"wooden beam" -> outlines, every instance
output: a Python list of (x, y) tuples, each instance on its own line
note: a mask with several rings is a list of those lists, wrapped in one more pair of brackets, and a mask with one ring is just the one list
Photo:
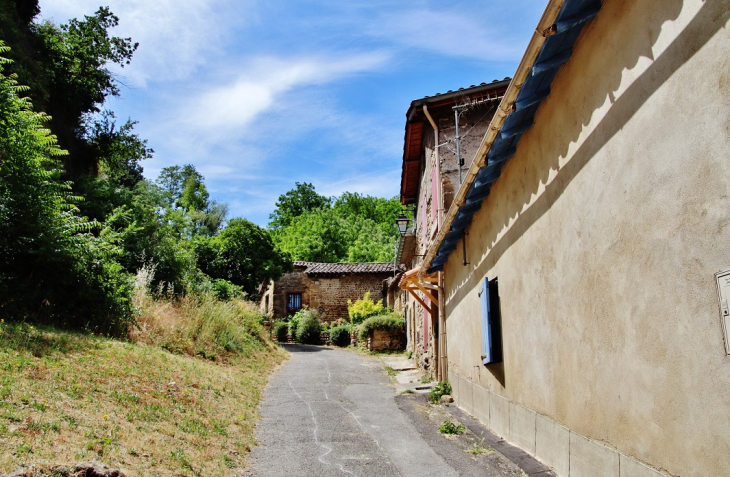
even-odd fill
[(427, 311), (431, 312), (431, 308), (416, 294), (412, 288), (407, 288), (407, 291), (424, 307)]
[(426, 295), (426, 296), (434, 305), (438, 306), (438, 300), (432, 296), (432, 294), (418, 282), (415, 282), (416, 287), (422, 292)]

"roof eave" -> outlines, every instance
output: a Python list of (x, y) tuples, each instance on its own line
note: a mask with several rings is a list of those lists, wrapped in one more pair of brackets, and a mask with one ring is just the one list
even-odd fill
[(428, 248), (418, 275), (425, 275), (432, 267), (432, 262), (443, 242), (446, 235), (451, 232), (451, 226), (459, 210), (466, 202), (466, 195), (474, 181), (480, 169), (485, 165), (485, 161), (492, 145), (500, 132), (507, 116), (514, 110), (517, 96), (533, 66), (543, 45), (551, 34), (558, 15), (567, 0), (550, 0), (532, 36), (515, 74), (508, 87), (489, 126), (472, 163), (467, 172), (463, 182), (458, 190), (435, 239)]

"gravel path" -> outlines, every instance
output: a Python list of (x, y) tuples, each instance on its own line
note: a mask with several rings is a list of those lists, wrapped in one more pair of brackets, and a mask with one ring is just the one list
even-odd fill
[[(400, 409), (394, 398), (394, 388), (390, 386), (382, 362), (377, 358), (342, 350), (309, 346), (287, 345), (292, 356), (270, 380), (261, 409), (262, 418), (256, 433), (259, 443), (249, 456), (249, 467), (246, 476), (263, 476), (443, 476), (474, 475), (463, 471), (463, 464), (451, 465), (431, 447), (439, 442), (429, 437), (424, 438), (407, 413)], [(503, 475), (525, 475), (511, 472)], [(467, 454), (462, 452), (464, 459), (469, 460)]]

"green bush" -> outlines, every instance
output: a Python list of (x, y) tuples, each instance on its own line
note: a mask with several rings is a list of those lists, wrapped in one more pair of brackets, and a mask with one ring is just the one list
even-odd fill
[(379, 330), (386, 331), (390, 333), (394, 333), (405, 332), (405, 327), (403, 319), (398, 313), (391, 313), (389, 314), (379, 315), (368, 318), (361, 323), (358, 328), (358, 338), (361, 340), (365, 340), (372, 335), (375, 330)]
[(351, 340), (350, 336), (352, 327), (347, 324), (336, 326), (330, 329), (330, 340), (335, 346), (345, 347), (349, 345)]
[(287, 342), (288, 336), (288, 325), (285, 321), (281, 320), (276, 320), (273, 324), (274, 332), (276, 336), (277, 341), (281, 343)]
[(301, 320), (305, 315), (309, 311), (306, 309), (301, 309), (292, 316), (289, 320), (289, 335), (296, 336), (297, 329), (299, 324)]
[(307, 310), (300, 315), (296, 329), (296, 340), (298, 343), (309, 344), (320, 344), (321, 326), (320, 321), (315, 311), (311, 310)]
[(244, 294), (242, 287), (234, 284), (227, 280), (223, 279), (214, 279), (211, 285), (212, 293), (219, 299), (225, 301), (234, 298), (241, 298)]
[(381, 315), (385, 313), (385, 310), (382, 304), (382, 300), (376, 302), (372, 301), (370, 292), (366, 292), (362, 299), (354, 301), (354, 303), (348, 300), (348, 314), (350, 318), (351, 324), (356, 325), (360, 324), (366, 319), (372, 316)]

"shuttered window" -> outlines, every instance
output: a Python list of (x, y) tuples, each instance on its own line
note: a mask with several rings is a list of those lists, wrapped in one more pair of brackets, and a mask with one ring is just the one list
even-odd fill
[(287, 297), (287, 309), (290, 311), (299, 311), (302, 307), (302, 297), (301, 293), (289, 293)]
[(481, 306), (482, 338), (482, 362), (484, 365), (495, 363), (502, 362), (501, 319), (498, 286), (498, 282), (496, 278), (491, 281), (485, 276), (479, 290), (479, 295)]

